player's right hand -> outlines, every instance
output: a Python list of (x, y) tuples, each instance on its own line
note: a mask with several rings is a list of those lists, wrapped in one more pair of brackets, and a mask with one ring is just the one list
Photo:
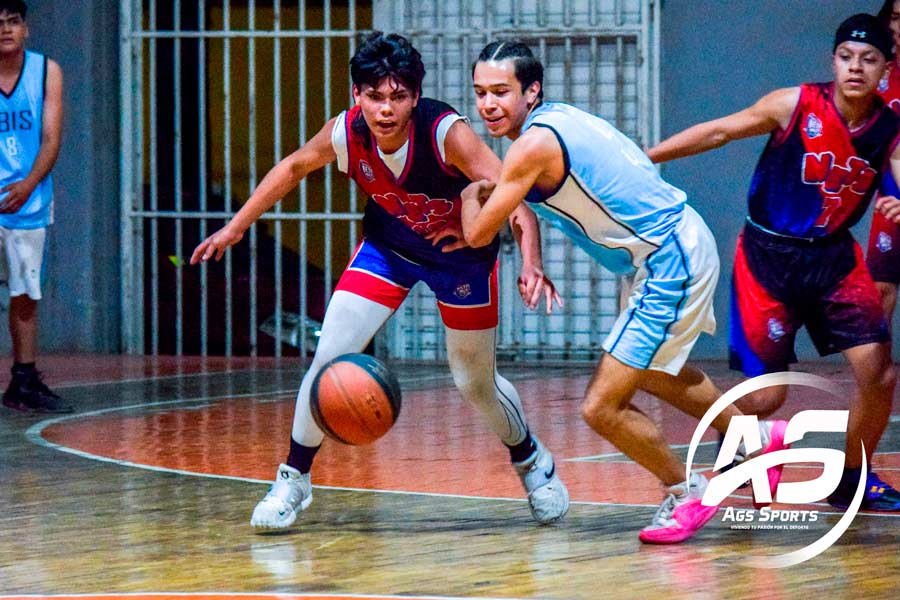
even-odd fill
[(211, 235), (196, 247), (190, 259), (190, 264), (197, 264), (202, 261), (206, 261), (214, 257), (216, 261), (221, 260), (227, 248), (239, 242), (243, 237), (243, 232), (235, 231), (227, 225)]

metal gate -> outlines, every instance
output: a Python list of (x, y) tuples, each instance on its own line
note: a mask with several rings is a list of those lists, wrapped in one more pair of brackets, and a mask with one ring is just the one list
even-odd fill
[[(453, 104), (483, 133), (470, 88), (470, 65), (480, 48), (491, 39), (518, 37), (532, 44), (545, 64), (545, 97), (571, 102), (608, 119), (641, 144), (652, 143), (657, 131), (657, 17), (649, 0), (458, 0), (441, 3), (399, 1), (212, 0), (121, 0), (120, 5), (121, 53), (122, 334), (127, 351), (135, 354), (274, 355), (309, 352), (335, 282), (357, 242), (361, 202), (351, 184), (328, 168), (311, 176), (248, 231), (220, 263), (188, 266), (191, 249), (233, 215), (269, 168), (317, 132), (328, 119), (350, 105), (348, 61), (362, 35), (373, 28), (406, 34), (421, 52), (428, 68), (423, 92)], [(617, 311), (617, 280), (553, 230), (543, 230), (545, 268), (565, 297), (566, 309), (550, 317), (524, 311), (514, 289), (520, 262), (511, 239), (502, 244), (500, 353), (509, 357), (593, 358)], [(419, 285), (379, 338), (380, 352), (392, 358), (437, 359), (444, 357), (443, 329), (431, 293)]]

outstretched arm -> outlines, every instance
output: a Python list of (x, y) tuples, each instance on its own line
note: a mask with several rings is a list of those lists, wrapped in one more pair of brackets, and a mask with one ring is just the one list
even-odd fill
[(331, 133), (336, 119), (331, 119), (314, 137), (302, 147), (281, 161), (269, 171), (248, 200), (227, 224), (198, 245), (189, 261), (193, 264), (213, 258), (220, 260), (227, 248), (239, 242), (248, 228), (262, 215), (293, 189), (311, 172), (335, 160), (336, 155), (331, 142)]
[(732, 141), (787, 128), (799, 100), (800, 87), (778, 89), (765, 96), (748, 108), (724, 117), (695, 125), (661, 142), (646, 152), (653, 162), (657, 163), (701, 153), (724, 145)]

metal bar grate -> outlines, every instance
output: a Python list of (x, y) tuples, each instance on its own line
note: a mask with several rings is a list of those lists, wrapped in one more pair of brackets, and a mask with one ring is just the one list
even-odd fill
[[(545, 94), (600, 114), (645, 146), (658, 136), (659, 3), (646, 0), (454, 0), (448, 2), (287, 0), (208, 3), (201, 0), (132, 0), (121, 3), (122, 115), (122, 333), (126, 350), (138, 354), (307, 355), (314, 347), (316, 329), (337, 279), (357, 244), (361, 202), (355, 187), (328, 167), (304, 180), (296, 191), (260, 219), (223, 261), (192, 268), (185, 263), (195, 244), (227, 222), (256, 186), (261, 173), (309, 139), (329, 118), (351, 105), (348, 62), (363, 35), (373, 29), (402, 32), (418, 47), (426, 63), (425, 95), (445, 100), (470, 117), (475, 130), (484, 135), (471, 92), (470, 69), (475, 55), (488, 40), (517, 38), (530, 43), (546, 63)], [(521, 263), (510, 234), (504, 234), (501, 250), (501, 321), (498, 342), (501, 355), (520, 358), (594, 359), (617, 313), (618, 282), (555, 230), (543, 229), (545, 268), (566, 299), (566, 309), (550, 318), (524, 310), (514, 285)], [(390, 358), (444, 359), (444, 331), (432, 293), (419, 284), (380, 338)], [(509, 144), (492, 139), (491, 146), (500, 154)]]

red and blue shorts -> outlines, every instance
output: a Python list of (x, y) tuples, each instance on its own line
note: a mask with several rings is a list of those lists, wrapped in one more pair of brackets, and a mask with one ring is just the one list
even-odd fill
[(460, 330), (477, 330), (495, 328), (498, 322), (497, 263), (480, 265), (457, 265), (449, 264), (445, 266), (421, 265), (369, 240), (364, 240), (358, 247), (335, 289), (352, 293), (396, 310), (406, 298), (410, 290), (417, 282), (422, 281), (434, 292), (443, 323), (449, 328)]
[(865, 264), (860, 247), (848, 232), (831, 239), (813, 241), (774, 235), (748, 223), (738, 240), (732, 284), (730, 342), (730, 367), (750, 376), (787, 370), (789, 364), (798, 361), (793, 348), (797, 331), (805, 325), (818, 352), (824, 356), (865, 344), (888, 342), (890, 338), (879, 295)]

